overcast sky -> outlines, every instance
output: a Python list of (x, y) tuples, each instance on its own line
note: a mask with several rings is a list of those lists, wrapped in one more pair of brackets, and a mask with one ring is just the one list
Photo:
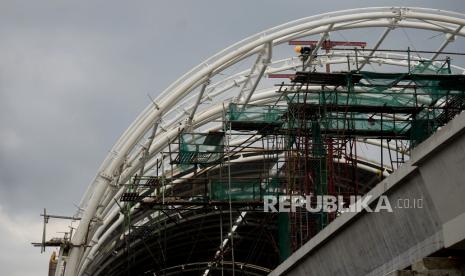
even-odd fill
[[(264, 1), (84, 1), (34, 1), (0, 0), (0, 275), (15, 276), (46, 275), (50, 250), (45, 255), (30, 246), (30, 241), (39, 241), (41, 236), (41, 219), (38, 215), (45, 206), (53, 214), (71, 215), (101, 162), (118, 137), (149, 102), (148, 94), (155, 96), (184, 72), (228, 45), (264, 29), (299, 18), (335, 10), (372, 6), (396, 6), (400, 5), (430, 7), (465, 12), (464, 0), (450, 1), (313, 1)], [(55, 235), (59, 227), (51, 223), (49, 232)]]

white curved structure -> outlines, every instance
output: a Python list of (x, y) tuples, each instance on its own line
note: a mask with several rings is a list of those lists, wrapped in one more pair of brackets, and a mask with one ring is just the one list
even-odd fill
[[(302, 62), (297, 58), (275, 57), (275, 50), (280, 45), (292, 40), (315, 35), (319, 36), (318, 49), (331, 32), (366, 28), (378, 38), (368, 46), (374, 51), (362, 51), (355, 61), (353, 56), (349, 57), (350, 62), (356, 62), (360, 68), (370, 63), (383, 65), (408, 66), (407, 61), (396, 53), (387, 51), (377, 52), (389, 38), (390, 32), (399, 28), (421, 29), (445, 34), (445, 41), (436, 49), (421, 49), (440, 52), (458, 36), (465, 36), (465, 15), (453, 12), (418, 8), (366, 8), (336, 12), (305, 18), (269, 29), (236, 43), (208, 59), (181, 77), (160, 94), (136, 119), (122, 135), (102, 164), (95, 178), (89, 186), (79, 206), (82, 211), (80, 224), (72, 239), (73, 246), (67, 261), (65, 275), (83, 275), (98, 253), (100, 248), (124, 220), (116, 203), (125, 188), (117, 183), (124, 183), (134, 175), (149, 173), (157, 159), (163, 159), (162, 153), (170, 142), (184, 129), (213, 128), (220, 123), (214, 121), (222, 116), (223, 105), (233, 101), (241, 103), (260, 103), (276, 101), (278, 94), (262, 80), (267, 74), (296, 69)], [(319, 66), (323, 64), (347, 64), (347, 59), (345, 51), (334, 51), (325, 56), (320, 56), (312, 60), (310, 66)], [(247, 70), (225, 77), (235, 66), (250, 66)], [(428, 54), (431, 60), (438, 58), (438, 54)], [(463, 68), (455, 67), (456, 72), (463, 73)], [(415, 57), (411, 61), (414, 65), (419, 58)], [(428, 97), (422, 101), (429, 102)]]

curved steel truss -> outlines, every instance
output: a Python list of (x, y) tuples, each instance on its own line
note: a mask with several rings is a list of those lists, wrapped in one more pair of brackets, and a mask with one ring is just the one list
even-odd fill
[[(279, 56), (283, 51), (278, 47), (293, 40), (317, 36), (316, 53), (331, 33), (359, 30), (370, 30), (367, 35), (376, 36), (369, 48), (354, 55), (350, 49), (335, 49), (309, 59), (307, 66), (316, 67), (328, 64), (344, 66), (348, 63), (360, 70), (368, 65), (377, 64), (383, 66), (414, 66), (424, 60), (436, 61), (444, 56), (443, 52), (456, 38), (465, 36), (465, 15), (453, 12), (418, 8), (368, 8), (329, 13), (297, 20), (269, 29), (245, 39), (223, 50), (192, 69), (169, 86), (143, 111), (120, 137), (102, 164), (95, 178), (90, 184), (80, 204), (80, 223), (72, 239), (72, 246), (67, 261), (65, 275), (95, 275), (112, 253), (112, 249), (121, 234), (121, 226), (124, 222), (124, 216), (120, 208), (127, 208), (127, 204), (119, 203), (120, 196), (127, 190), (127, 186), (118, 184), (125, 183), (136, 175), (146, 175), (161, 163), (167, 163), (166, 158), (167, 146), (183, 131), (193, 131), (219, 128), (224, 108), (231, 102), (239, 104), (264, 104), (276, 102), (280, 97), (275, 88), (271, 87), (266, 75), (297, 70), (303, 63), (298, 57)], [(408, 58), (399, 52), (382, 49), (396, 29), (412, 29), (444, 34), (444, 41), (435, 49), (425, 49), (431, 52), (413, 55)], [(203, 263), (186, 263), (184, 269), (204, 270), (209, 268)], [(261, 267), (244, 266), (252, 272), (260, 274)], [(455, 73), (464, 74), (464, 69), (457, 66), (451, 66)], [(418, 99), (428, 104), (432, 100), (425, 96)], [(385, 141), (384, 147), (400, 150)], [(134, 213), (139, 206), (135, 205), (128, 212)], [(370, 141), (374, 146), (381, 146), (374, 141)], [(369, 171), (370, 166), (365, 165), (364, 169)], [(231, 73), (239, 68), (240, 73)], [(170, 272), (175, 268), (165, 268)], [(144, 220), (140, 218), (142, 226)]]

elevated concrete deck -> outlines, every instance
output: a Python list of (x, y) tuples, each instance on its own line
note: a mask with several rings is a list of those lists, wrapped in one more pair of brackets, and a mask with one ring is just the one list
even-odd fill
[[(448, 124), (417, 147), (412, 153), (411, 160), (380, 183), (367, 194), (373, 195), (372, 202), (376, 202), (380, 195), (387, 195), (394, 209), (392, 213), (385, 212), (377, 213), (344, 213), (275, 269), (269, 275), (385, 275), (405, 268), (431, 254), (444, 248), (465, 249), (465, 113), (461, 113)], [(423, 208), (396, 208), (398, 199), (419, 199), (423, 199)]]

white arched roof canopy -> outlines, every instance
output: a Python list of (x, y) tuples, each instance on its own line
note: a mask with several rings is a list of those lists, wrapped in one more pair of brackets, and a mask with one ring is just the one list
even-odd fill
[[(66, 275), (75, 275), (79, 272), (83, 273), (100, 246), (122, 220), (114, 218), (119, 214), (113, 207), (115, 195), (122, 192), (110, 186), (120, 181), (124, 182), (141, 169), (146, 170), (150, 167), (150, 161), (157, 156), (178, 133), (180, 129), (187, 127), (197, 128), (216, 119), (224, 101), (233, 100), (244, 102), (266, 101), (277, 95), (258, 86), (260, 79), (271, 73), (294, 69), (302, 63), (296, 58), (274, 60), (273, 52), (276, 47), (291, 40), (313, 35), (319, 35), (319, 46), (330, 32), (376, 27), (381, 29), (372, 46), (372, 51), (358, 57), (358, 62), (363, 65), (374, 62), (385, 65), (407, 66), (407, 62), (396, 59), (399, 54), (386, 52), (377, 52), (389, 37), (391, 31), (401, 27), (445, 33), (445, 39), (437, 48), (426, 50), (442, 52), (458, 36), (465, 37), (465, 15), (453, 12), (418, 8), (367, 8), (323, 14), (294, 21), (267, 30), (236, 43), (208, 59), (181, 77), (160, 94), (134, 121), (118, 140), (100, 167), (97, 175), (89, 186), (79, 206), (83, 211), (79, 226), (72, 239), (72, 247), (66, 269)], [(223, 72), (247, 58), (253, 61), (249, 69), (225, 78), (216, 78)], [(311, 65), (346, 63), (347, 59), (331, 53), (326, 57), (313, 60)], [(430, 59), (436, 59), (439, 55), (431, 54)], [(455, 67), (458, 72), (463, 73), (463, 68)], [(256, 88), (264, 92), (254, 94)]]

